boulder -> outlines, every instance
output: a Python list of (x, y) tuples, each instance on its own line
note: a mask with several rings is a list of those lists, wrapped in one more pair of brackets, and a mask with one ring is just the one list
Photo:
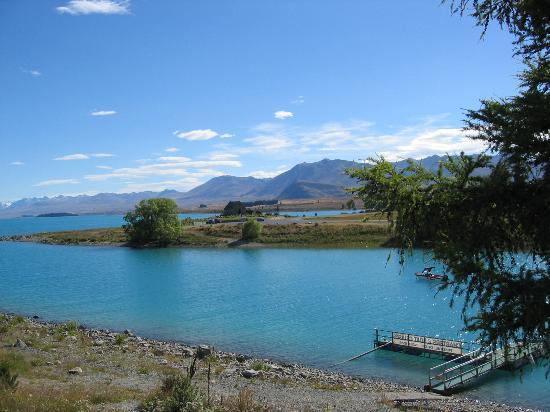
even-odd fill
[(17, 338), (16, 343), (12, 346), (23, 349), (26, 348), (27, 348), (27, 344), (23, 341), (21, 339)]
[(194, 351), (190, 348), (183, 348), (181, 354), (184, 357), (193, 357), (194, 355)]
[(83, 373), (83, 371), (80, 367), (76, 367), (69, 370), (68, 373), (72, 375), (78, 375)]
[(242, 355), (238, 355), (237, 354), (236, 359), (239, 363), (243, 363), (249, 358), (246, 356)]
[(212, 350), (210, 346), (206, 345), (199, 345), (197, 348), (197, 355), (199, 359), (202, 359), (212, 354)]
[(241, 374), (243, 377), (249, 379), (254, 378), (259, 376), (260, 372), (252, 369), (242, 370)]

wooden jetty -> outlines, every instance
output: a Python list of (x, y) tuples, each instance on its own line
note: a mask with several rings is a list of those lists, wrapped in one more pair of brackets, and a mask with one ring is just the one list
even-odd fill
[(451, 360), (455, 358), (461, 357), (479, 347), (474, 343), (467, 342), (456, 340), (442, 339), (438, 337), (433, 337), (378, 329), (374, 329), (374, 348), (379, 347), (382, 349), (397, 352), (401, 352), (412, 355), (423, 356), (433, 358), (439, 358), (445, 360)]
[(400, 352), (412, 355), (440, 358), (446, 362), (431, 368), (429, 372), (429, 382), (423, 389), (440, 394), (448, 395), (462, 386), (497, 369), (514, 370), (530, 362), (534, 364), (534, 359), (541, 355), (545, 349), (543, 343), (532, 343), (525, 345), (512, 345), (492, 350), (480, 347), (475, 343), (444, 339), (434, 337), (375, 329), (374, 336), (374, 348), (379, 349)]

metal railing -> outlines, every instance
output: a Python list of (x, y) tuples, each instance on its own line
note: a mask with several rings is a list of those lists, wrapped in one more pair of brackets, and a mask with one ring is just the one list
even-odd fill
[[(538, 350), (538, 345), (533, 344), (524, 346), (511, 345), (491, 351), (484, 349), (478, 349), (453, 360), (441, 364), (431, 368), (429, 372), (429, 389), (440, 392), (447, 392), (457, 386), (479, 377), (491, 371), (517, 361), (528, 356), (532, 356), (533, 351)], [(462, 363), (456, 364), (456, 362), (465, 359)]]
[[(478, 344), (472, 342), (468, 342), (449, 339), (445, 339), (421, 335), (411, 334), (404, 332), (398, 332), (374, 328), (374, 340), (375, 344), (383, 344), (389, 342), (391, 342), (397, 346), (437, 353), (447, 356), (457, 356), (457, 353), (436, 349), (443, 346), (427, 342), (432, 341), (452, 342), (460, 345), (460, 353), (464, 354), (472, 351), (476, 348), (480, 348)], [(411, 337), (421, 338), (423, 342), (413, 341), (412, 342)], [(407, 344), (399, 343), (405, 340)], [(400, 336), (397, 340), (396, 336)], [(402, 338), (406, 335), (406, 339)]]

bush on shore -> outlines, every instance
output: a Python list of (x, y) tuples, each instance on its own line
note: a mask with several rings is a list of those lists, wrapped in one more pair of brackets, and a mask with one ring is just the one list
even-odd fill
[(140, 245), (149, 244), (155, 244), (160, 246), (164, 246), (177, 241), (182, 234), (182, 225), (178, 216), (178, 206), (173, 200), (164, 198), (143, 199), (136, 207), (134, 211), (128, 212), (123, 219), (127, 222), (123, 227), (131, 243)]
[(256, 239), (260, 236), (262, 229), (262, 225), (254, 219), (248, 219), (244, 224), (242, 230), (242, 240), (251, 241)]

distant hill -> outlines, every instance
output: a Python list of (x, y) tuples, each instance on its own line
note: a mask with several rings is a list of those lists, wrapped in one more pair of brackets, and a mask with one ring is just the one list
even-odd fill
[(191, 202), (207, 202), (229, 200), (254, 200), (259, 199), (248, 195), (251, 193), (261, 192), (266, 186), (271, 179), (259, 179), (252, 177), (238, 177), (226, 175), (213, 178), (206, 182), (183, 194), (177, 200), (183, 204)]
[[(340, 197), (345, 197), (346, 193), (343, 188), (354, 185), (354, 181), (343, 172), (347, 168), (359, 165), (350, 161), (325, 159), (319, 162), (298, 164), (289, 170), (273, 178), (259, 179), (251, 177), (220, 176), (216, 177), (201, 185), (187, 192), (177, 200), (182, 204), (189, 203), (237, 200), (250, 201), (260, 199), (298, 199)], [(301, 192), (291, 188), (299, 183), (304, 186)], [(311, 189), (314, 184), (322, 184), (325, 190), (320, 190), (320, 186), (315, 190)], [(309, 186), (309, 190), (305, 189), (304, 185)], [(303, 196), (298, 195), (300, 192)]]
[[(10, 204), (0, 204), (0, 218), (17, 217), (25, 215), (33, 215), (57, 213), (92, 214), (121, 214), (131, 209), (141, 200), (154, 197), (167, 197), (175, 200), (181, 208), (195, 208), (200, 204), (224, 203), (230, 200), (253, 201), (261, 199), (277, 199), (281, 200), (330, 198), (337, 199), (349, 197), (345, 189), (354, 186), (356, 182), (344, 173), (346, 168), (363, 167), (363, 164), (342, 160), (333, 160), (325, 159), (314, 163), (301, 163), (273, 178), (259, 179), (252, 177), (221, 176), (213, 178), (185, 193), (172, 190), (167, 190), (160, 192), (141, 192), (121, 194), (109, 193), (102, 193), (95, 195), (63, 196), (21, 199)], [(431, 156), (418, 161), (431, 170), (437, 170), (439, 161), (444, 158), (440, 156)], [(407, 161), (395, 162), (398, 168), (406, 167)], [(487, 170), (480, 170), (478, 174), (485, 174)]]

